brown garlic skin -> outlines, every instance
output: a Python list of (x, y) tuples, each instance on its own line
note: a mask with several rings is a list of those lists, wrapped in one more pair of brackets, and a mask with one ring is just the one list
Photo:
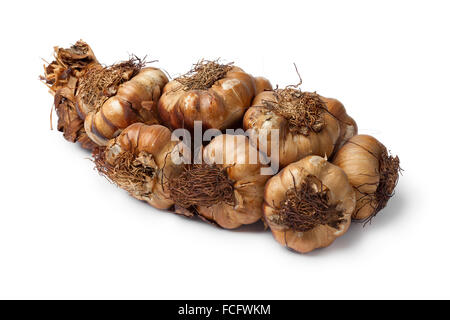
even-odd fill
[[(282, 245), (301, 253), (306, 253), (318, 248), (329, 246), (338, 237), (343, 235), (347, 230), (351, 222), (351, 216), (355, 208), (355, 194), (343, 170), (336, 166), (328, 162), (324, 158), (317, 156), (308, 156), (300, 160), (287, 166), (281, 171), (267, 182), (264, 194), (264, 203), (263, 207), (264, 217), (272, 232), (275, 239)], [(274, 221), (278, 214), (278, 210), (282, 205), (286, 198), (286, 193), (289, 189), (301, 185), (308, 175), (316, 177), (329, 191), (329, 204), (336, 205), (338, 209), (342, 210), (343, 220), (338, 229), (336, 229), (328, 225), (318, 225), (310, 230), (303, 232), (296, 231), (288, 226), (280, 225)]]
[[(270, 130), (275, 129), (279, 129), (279, 163), (281, 168), (308, 155), (317, 155), (329, 157), (333, 152), (336, 146), (347, 134), (347, 127), (343, 127), (338, 119), (347, 119), (344, 107), (336, 99), (322, 98), (328, 108), (332, 109), (323, 114), (325, 125), (319, 132), (310, 131), (308, 135), (293, 132), (290, 130), (288, 120), (262, 105), (264, 100), (276, 102), (275, 96), (273, 91), (265, 91), (256, 96), (251, 106), (244, 115), (243, 125), (245, 130), (253, 129), (249, 136), (251, 143), (261, 149), (269, 156), (271, 156), (271, 135)], [(266, 146), (262, 148), (259, 144), (258, 137), (261, 130), (268, 130), (267, 140), (263, 142)], [(357, 131), (356, 123), (350, 127)]]
[(340, 130), (340, 134), (335, 146), (335, 152), (341, 148), (345, 143), (345, 142), (358, 133), (358, 129), (357, 124), (353, 118), (348, 115), (344, 106), (339, 100), (332, 98), (320, 97), (325, 102), (329, 112), (335, 117), (339, 120)]
[(208, 129), (213, 128), (222, 130), (240, 125), (245, 110), (249, 107), (254, 96), (261, 91), (271, 89), (270, 83), (267, 79), (261, 78), (255, 78), (238, 67), (234, 67), (221, 79), (216, 81), (209, 89), (203, 90), (186, 90), (182, 84), (175, 79), (169, 82), (165, 87), (158, 105), (158, 110), (164, 124), (173, 129), (182, 128), (193, 130), (194, 125), (194, 121), (202, 121), (202, 125), (204, 129)]
[(94, 142), (100, 146), (105, 146), (111, 138), (115, 137), (124, 129), (130, 125), (137, 122), (142, 122), (148, 124), (155, 124), (159, 123), (156, 106), (164, 86), (169, 81), (161, 70), (151, 67), (147, 67), (140, 70), (138, 74), (120, 85), (117, 90), (116, 94), (107, 99), (97, 111), (94, 106), (84, 103), (77, 92), (77, 110), (84, 122), (85, 129), (88, 135)]
[(216, 223), (220, 226), (227, 229), (233, 229), (245, 224), (251, 224), (261, 219), (264, 188), (266, 182), (270, 177), (270, 175), (261, 175), (260, 169), (268, 166), (259, 163), (250, 164), (250, 158), (251, 152), (261, 158), (265, 157), (251, 146), (248, 140), (245, 136), (236, 136), (223, 134), (213, 139), (203, 150), (203, 160), (207, 163), (225, 162), (217, 165), (222, 168), (226, 168), (226, 174), (233, 184), (235, 202), (234, 206), (224, 203), (219, 203), (209, 207), (203, 206), (197, 206), (196, 209), (199, 214), (208, 220)]
[(75, 94), (79, 80), (89, 68), (100, 66), (92, 50), (88, 44), (80, 40), (75, 43), (72, 47), (66, 49), (57, 47), (54, 48), (54, 54), (55, 60), (43, 68), (45, 73), (41, 78), (49, 88), (51, 93), (54, 97), (55, 110), (58, 117), (57, 129), (63, 132), (64, 138), (71, 142), (79, 142), (83, 148), (92, 150), (96, 145), (87, 135), (84, 129), (84, 123), (77, 113)]
[(112, 166), (121, 153), (127, 152), (132, 153), (136, 158), (145, 154), (147, 165), (151, 166), (154, 171), (154, 175), (152, 179), (146, 183), (145, 188), (149, 191), (144, 194), (140, 194), (132, 190), (128, 190), (132, 196), (140, 200), (143, 200), (154, 207), (160, 209), (169, 209), (173, 204), (165, 184), (169, 178), (180, 173), (182, 169), (181, 165), (175, 164), (172, 160), (171, 153), (179, 148), (181, 154), (183, 146), (177, 141), (171, 141), (171, 131), (166, 127), (159, 125), (147, 125), (140, 123), (135, 123), (123, 130), (119, 136), (109, 142), (106, 148), (105, 155), (106, 161)]
[[(389, 157), (385, 146), (376, 139), (368, 135), (356, 135), (350, 139), (336, 154), (332, 163), (343, 169), (355, 190), (356, 196), (356, 208), (352, 219), (363, 220), (369, 219), (385, 206), (388, 200), (392, 195), (398, 179), (399, 167), (399, 162), (398, 158)], [(385, 160), (393, 164), (392, 172), (386, 176), (390, 181), (387, 190), (379, 190), (382, 179), (381, 161)], [(385, 196), (380, 198), (380, 193)]]
[(69, 85), (73, 78), (77, 79), (81, 77), (85, 70), (90, 67), (99, 65), (94, 53), (88, 44), (79, 39), (76, 44), (69, 48), (54, 47), (54, 54), (55, 60), (45, 67), (45, 75), (40, 78), (48, 84), (49, 88), (53, 94), (60, 89), (68, 86), (74, 88), (75, 87)]

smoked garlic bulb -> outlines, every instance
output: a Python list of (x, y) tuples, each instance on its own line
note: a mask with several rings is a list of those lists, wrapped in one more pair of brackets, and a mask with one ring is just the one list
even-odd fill
[[(215, 223), (224, 228), (231, 229), (236, 228), (244, 224), (251, 224), (261, 219), (264, 187), (267, 180), (270, 176), (266, 166), (259, 161), (265, 157), (251, 146), (246, 136), (220, 135), (212, 140), (203, 150), (203, 163), (187, 166), (182, 174), (169, 182), (169, 188), (178, 212), (187, 215), (186, 211), (198, 215), (202, 218)], [(265, 172), (260, 171), (265, 168)]]
[(182, 169), (181, 164), (174, 163), (172, 156), (172, 152), (183, 153), (182, 146), (178, 141), (171, 141), (171, 131), (162, 125), (147, 125), (140, 123), (135, 123), (123, 130), (119, 136), (113, 139), (107, 144), (106, 148), (99, 148), (93, 152), (97, 170), (118, 186), (124, 189), (137, 199), (145, 201), (154, 207), (162, 209), (170, 208), (173, 204), (167, 189), (167, 180), (180, 173)]
[(57, 130), (62, 131), (65, 139), (71, 142), (79, 142), (83, 148), (92, 149), (96, 145), (87, 135), (84, 129), (84, 122), (77, 113), (75, 95), (79, 80), (89, 68), (99, 66), (99, 64), (91, 48), (84, 42), (80, 40), (74, 45), (67, 49), (56, 47), (54, 49), (54, 58), (56, 59), (47, 66), (44, 66), (44, 75), (40, 78), (48, 85), (50, 92), (54, 97), (54, 105), (58, 117)]
[(133, 58), (128, 61), (116, 64), (112, 66), (91, 68), (82, 76), (76, 93), (77, 111), (84, 120), (84, 127), (89, 137), (100, 146), (105, 146), (111, 138), (117, 136), (120, 132), (131, 124), (138, 122), (149, 124), (155, 124), (159, 123), (156, 106), (161, 93), (168, 80), (164, 73), (159, 69), (151, 67), (142, 68), (144, 64), (138, 58)]
[(399, 176), (400, 167), (399, 158), (391, 156), (384, 145), (374, 138), (368, 135), (358, 135), (351, 138), (337, 153), (334, 158), (333, 163), (343, 169), (355, 190), (357, 203), (353, 218), (359, 220), (369, 220), (385, 207), (388, 201), (393, 195)]
[(270, 83), (264, 78), (254, 78), (239, 68), (230, 64), (225, 65), (217, 63), (217, 61), (206, 61), (202, 60), (187, 74), (171, 81), (166, 86), (157, 106), (164, 124), (174, 129), (179, 128), (193, 129), (194, 121), (201, 121), (204, 129), (212, 128), (222, 130), (240, 125), (245, 111), (250, 105), (253, 98), (258, 92), (271, 89)]
[(124, 129), (132, 123), (141, 122), (149, 124), (159, 123), (157, 112), (157, 102), (168, 79), (161, 70), (150, 67), (143, 67), (146, 63), (135, 57), (127, 61), (105, 67), (98, 62), (90, 47), (82, 41), (78, 41), (75, 45), (68, 49), (55, 48), (55, 61), (45, 67), (45, 74), (42, 78), (50, 88), (55, 97), (55, 106), (58, 117), (58, 129), (63, 131), (66, 139), (73, 142), (77, 141), (81, 142), (83, 147), (91, 149), (97, 146), (105, 146), (111, 138), (115, 137)]
[[(321, 97), (315, 93), (303, 92), (293, 86), (288, 88), (262, 92), (257, 95), (244, 117), (243, 125), (246, 130), (251, 129), (249, 136), (251, 143), (271, 157), (272, 161), (276, 161), (277, 155), (272, 155), (271, 136), (274, 130), (278, 130), (278, 148), (279, 166), (283, 167), (308, 155), (317, 155), (329, 157), (342, 139), (346, 139), (351, 133), (357, 131), (356, 124), (352, 119), (346, 115), (345, 110), (342, 105), (336, 100)], [(267, 135), (267, 139), (261, 138), (265, 134)]]
[(265, 188), (263, 209), (264, 217), (276, 240), (282, 245), (302, 253), (309, 252), (317, 248), (329, 246), (338, 237), (346, 232), (351, 222), (351, 216), (355, 208), (355, 194), (343, 170), (318, 156), (307, 156), (300, 161), (290, 164), (268, 181)]

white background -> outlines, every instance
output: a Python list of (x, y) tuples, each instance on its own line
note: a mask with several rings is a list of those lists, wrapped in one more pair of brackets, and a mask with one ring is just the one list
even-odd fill
[[(171, 1), (101, 1), (32, 1), (28, 2), (2, 1), (0, 5), (1, 60), (0, 209), (0, 298), (236, 298), (273, 299), (350, 298), (449, 298), (450, 275), (450, 212), (448, 186), (449, 129), (448, 125), (450, 76), (449, 1), (228, 1)], [(61, 133), (48, 129), (52, 99), (38, 77), (42, 72), (42, 57), (50, 61), (53, 45), (67, 46), (81, 38), (88, 42), (102, 63), (110, 64), (127, 57), (131, 53), (159, 60), (158, 64), (173, 76), (187, 71), (199, 58), (221, 58), (234, 62), (252, 74), (265, 76), (281, 86), (298, 82), (292, 62), (297, 64), (303, 78), (303, 90), (317, 90), (320, 94), (340, 99), (358, 123), (361, 133), (373, 134), (400, 157), (404, 173), (399, 182), (396, 195), (370, 226), (353, 225), (350, 231), (329, 247), (306, 255), (295, 254), (282, 247), (259, 225), (234, 231), (220, 230), (209, 225), (157, 210), (128, 196), (96, 173), (86, 151), (64, 140)]]

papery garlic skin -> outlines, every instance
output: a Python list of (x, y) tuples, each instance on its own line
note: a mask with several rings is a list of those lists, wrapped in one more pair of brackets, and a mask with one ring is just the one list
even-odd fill
[(357, 124), (353, 118), (348, 115), (344, 106), (339, 100), (332, 98), (328, 98), (321, 96), (321, 98), (325, 103), (327, 107), (329, 112), (339, 121), (340, 129), (340, 134), (338, 139), (335, 144), (334, 152), (336, 152), (352, 137), (358, 134), (358, 128)]
[[(278, 159), (281, 168), (308, 155), (317, 155), (326, 157), (330, 157), (341, 138), (341, 126), (339, 122), (338, 117), (327, 112), (323, 114), (325, 125), (319, 132), (310, 131), (308, 135), (290, 132), (288, 120), (263, 105), (263, 101), (272, 101), (276, 104), (276, 99), (273, 91), (264, 91), (256, 96), (251, 106), (244, 115), (243, 125), (245, 130), (251, 129), (249, 137), (252, 144), (265, 152), (267, 156), (272, 157), (271, 152), (272, 148), (270, 134), (271, 130), (279, 130), (279, 146)], [(268, 132), (267, 140), (260, 140), (262, 130)], [(335, 104), (334, 99), (324, 99), (325, 104)], [(271, 160), (276, 162), (276, 159)]]
[[(386, 148), (383, 144), (373, 137), (368, 135), (357, 135), (349, 139), (345, 144), (336, 154), (332, 163), (343, 169), (355, 190), (357, 203), (353, 218), (357, 220), (364, 220), (372, 217), (387, 204), (386, 203), (380, 204), (380, 201), (387, 201), (387, 199), (379, 199), (378, 192), (387, 192), (379, 189), (381, 173), (380, 166), (382, 159), (389, 159)], [(397, 168), (391, 175), (392, 183), (396, 183), (398, 179), (399, 168), (397, 163)], [(390, 195), (395, 185), (391, 185), (392, 189), (387, 191)], [(398, 161), (398, 159), (391, 158)]]
[(222, 130), (239, 126), (245, 111), (250, 105), (253, 98), (260, 91), (271, 89), (270, 82), (264, 78), (255, 78), (249, 74), (245, 73), (242, 69), (234, 66), (226, 74), (223, 78), (215, 82), (210, 88), (203, 90), (188, 90), (176, 79), (169, 82), (165, 87), (158, 105), (158, 110), (164, 124), (172, 129), (185, 128), (192, 131), (194, 127), (194, 121), (202, 121), (203, 129), (208, 129), (212, 128)]
[[(298, 252), (305, 253), (309, 252), (315, 249), (329, 246), (338, 237), (343, 235), (349, 228), (351, 221), (351, 216), (355, 208), (355, 194), (343, 170), (336, 166), (328, 162), (324, 158), (317, 156), (308, 156), (300, 160), (287, 166), (267, 182), (264, 194), (264, 203), (263, 207), (264, 217), (273, 234), (275, 239), (281, 244)], [(329, 203), (336, 206), (342, 212), (343, 220), (338, 229), (336, 229), (328, 225), (318, 225), (312, 229), (304, 232), (294, 230), (288, 226), (282, 225), (275, 222), (278, 214), (278, 210), (282, 205), (286, 198), (286, 194), (289, 189), (300, 185), (305, 180), (307, 176), (313, 176), (329, 189)]]
[(257, 155), (259, 159), (265, 157), (253, 147), (245, 136), (236, 136), (223, 134), (213, 139), (203, 150), (203, 160), (207, 163), (216, 163), (219, 167), (226, 168), (226, 175), (235, 183), (233, 184), (235, 199), (235, 205), (231, 206), (227, 204), (220, 203), (210, 207), (197, 207), (198, 213), (207, 219), (213, 221), (223, 228), (232, 229), (236, 228), (244, 224), (251, 224), (261, 219), (264, 188), (266, 182), (270, 177), (270, 175), (261, 175), (261, 168), (268, 167), (259, 161), (251, 165), (251, 153)]
[(89, 69), (99, 67), (100, 65), (89, 45), (81, 40), (79, 40), (74, 45), (69, 48), (54, 47), (54, 56), (55, 60), (46, 66), (44, 66), (44, 76), (41, 76), (41, 80), (49, 87), (51, 93), (54, 97), (54, 105), (58, 118), (57, 129), (63, 132), (64, 138), (71, 142), (79, 142), (83, 148), (91, 150), (97, 145), (87, 136), (84, 127), (84, 123), (77, 112), (75, 94), (78, 86), (79, 80)]
[(146, 183), (147, 193), (141, 194), (136, 192), (130, 188), (126, 188), (132, 196), (140, 200), (144, 200), (155, 208), (164, 209), (168, 209), (174, 204), (165, 185), (168, 179), (179, 174), (182, 170), (181, 164), (175, 164), (172, 160), (171, 154), (175, 149), (182, 153), (183, 145), (176, 141), (171, 141), (171, 131), (166, 127), (159, 125), (147, 125), (140, 123), (135, 123), (123, 130), (119, 136), (109, 142), (105, 151), (105, 159), (110, 165), (114, 165), (115, 161), (122, 153), (127, 152), (132, 153), (136, 158), (144, 154), (147, 159), (145, 160), (147, 165), (154, 169), (154, 176)]
[(137, 75), (119, 86), (115, 95), (107, 99), (100, 108), (96, 109), (93, 105), (87, 104), (79, 97), (80, 92), (77, 92), (77, 111), (84, 120), (84, 127), (89, 137), (100, 146), (105, 146), (111, 138), (115, 137), (124, 129), (134, 123), (140, 122), (148, 124), (155, 124), (159, 123), (156, 106), (164, 86), (168, 81), (166, 75), (159, 69), (151, 67), (146, 67), (139, 71)]

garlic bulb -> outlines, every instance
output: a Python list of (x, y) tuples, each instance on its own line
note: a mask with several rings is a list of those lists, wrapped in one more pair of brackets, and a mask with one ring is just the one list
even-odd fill
[(355, 194), (343, 170), (318, 156), (308, 156), (298, 161), (290, 164), (267, 182), (265, 189), (263, 210), (265, 219), (275, 238), (282, 245), (302, 253), (309, 252), (317, 248), (329, 246), (338, 237), (343, 235), (347, 230), (351, 222), (351, 216), (355, 208)]
[(230, 64), (226, 65), (219, 64), (215, 61), (201, 61), (186, 75), (169, 82), (166, 86), (158, 104), (158, 110), (164, 124), (173, 129), (180, 128), (193, 129), (194, 121), (201, 121), (204, 129), (214, 128), (220, 130), (235, 127), (240, 125), (245, 110), (249, 107), (254, 96), (260, 91), (271, 89), (270, 83), (264, 78), (254, 78), (239, 68)]
[(174, 163), (172, 156), (173, 152), (183, 154), (183, 145), (176, 141), (171, 141), (171, 131), (162, 125), (147, 125), (140, 123), (135, 123), (123, 130), (119, 136), (113, 139), (107, 144), (106, 148), (95, 150), (94, 155), (96, 166), (99, 172), (118, 186), (124, 189), (137, 199), (145, 201), (156, 208), (165, 209), (170, 208), (173, 204), (167, 188), (167, 180), (181, 173), (182, 169), (181, 164)]
[[(264, 158), (249, 142), (245, 136), (227, 135), (220, 135), (212, 140), (203, 150), (203, 162), (186, 167), (185, 172), (171, 180), (169, 184), (170, 193), (177, 207), (177, 212), (184, 214), (189, 211), (224, 228), (231, 229), (236, 228), (244, 224), (251, 224), (261, 219), (264, 187), (269, 175), (260, 173), (262, 168), (270, 169), (265, 165), (261, 164), (260, 160)], [(252, 158), (257, 160), (252, 163)]]
[(90, 47), (82, 41), (78, 41), (75, 45), (67, 49), (55, 48), (55, 60), (45, 68), (45, 75), (41, 78), (50, 88), (55, 97), (55, 108), (58, 115), (58, 129), (63, 131), (66, 139), (73, 142), (78, 141), (86, 148), (92, 149), (96, 146), (105, 146), (111, 138), (115, 137), (124, 129), (131, 124), (138, 122), (149, 124), (155, 124), (159, 123), (156, 104), (168, 79), (161, 70), (151, 67), (145, 67), (145, 62), (135, 57), (123, 62), (106, 67), (102, 66), (97, 60)]
[(144, 63), (135, 58), (106, 68), (102, 67), (90, 68), (81, 78), (76, 94), (77, 110), (83, 119), (86, 132), (93, 141), (100, 146), (105, 146), (111, 138), (117, 136), (120, 132), (131, 124), (138, 122), (149, 124), (155, 124), (159, 123), (156, 107), (159, 98), (164, 86), (169, 80), (161, 70), (151, 67), (142, 68)]
[(333, 163), (344, 170), (355, 190), (357, 203), (353, 218), (359, 220), (365, 220), (370, 219), (376, 215), (379, 211), (385, 207), (388, 201), (392, 196), (399, 177), (400, 167), (399, 157), (390, 156), (385, 146), (376, 139), (368, 135), (358, 135), (351, 138), (336, 154), (334, 158)]
[[(308, 155), (317, 155), (329, 157), (333, 153), (335, 146), (352, 134), (351, 128), (356, 131), (356, 123), (349, 120), (342, 105), (336, 100), (321, 97), (315, 93), (303, 92), (296, 88), (288, 87), (284, 89), (278, 89), (274, 91), (265, 91), (256, 96), (252, 104), (245, 114), (243, 122), (244, 129), (251, 129), (249, 136), (251, 143), (272, 158), (272, 161), (279, 161), (280, 166), (283, 167)], [(274, 130), (278, 130), (278, 155), (272, 155), (272, 147), (271, 138)], [(262, 135), (267, 134), (267, 139)]]

